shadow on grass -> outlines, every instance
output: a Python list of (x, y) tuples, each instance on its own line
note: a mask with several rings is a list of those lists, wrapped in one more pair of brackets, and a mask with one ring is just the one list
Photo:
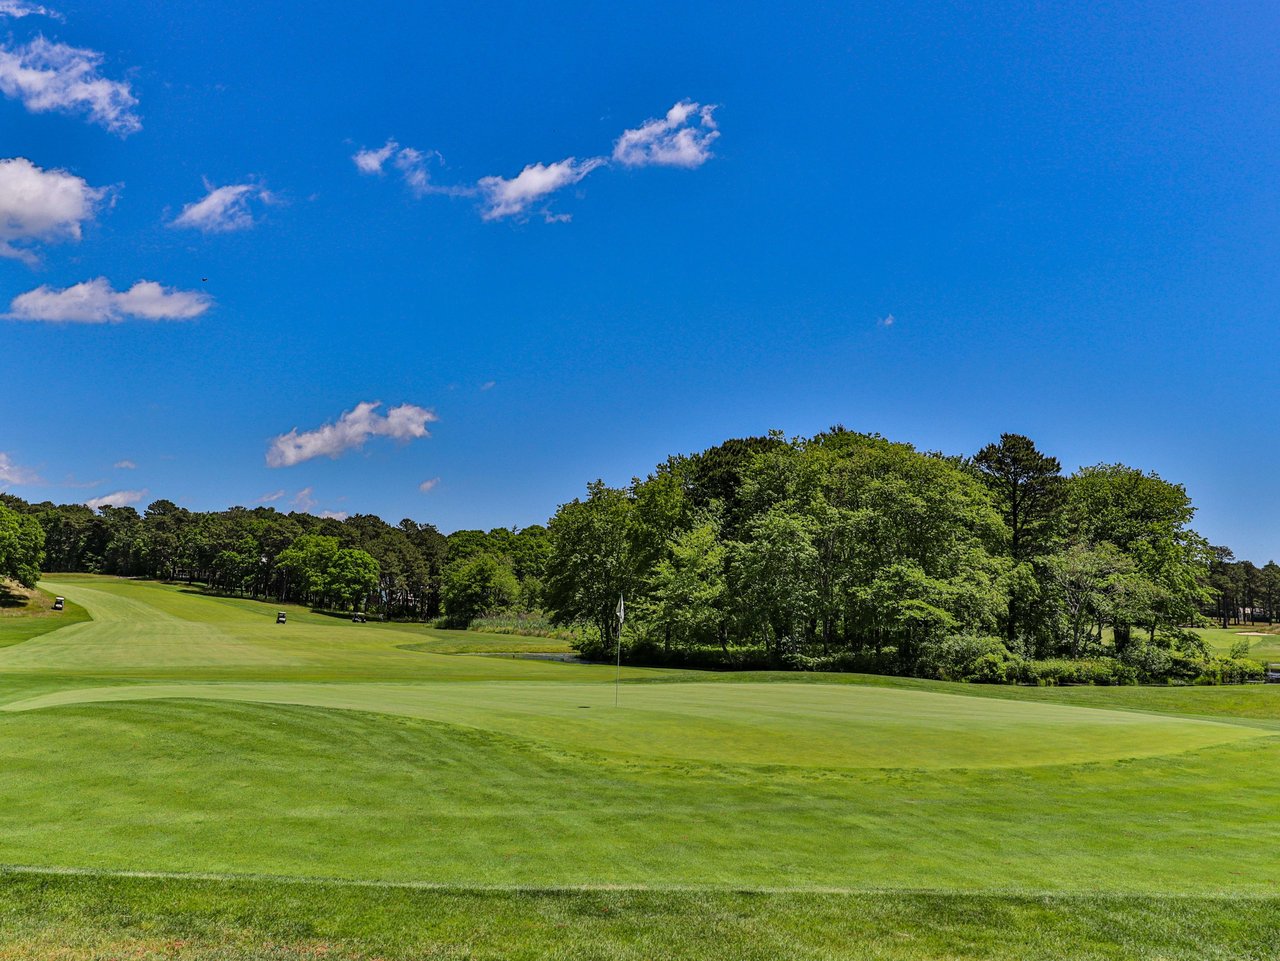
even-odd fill
[(26, 594), (17, 592), (11, 585), (3, 581), (0, 581), (0, 608), (16, 608), (28, 606), (29, 598)]

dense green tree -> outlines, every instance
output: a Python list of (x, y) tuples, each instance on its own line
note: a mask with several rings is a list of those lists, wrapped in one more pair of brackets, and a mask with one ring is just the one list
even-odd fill
[[(1211, 556), (1209, 544), (1189, 527), (1195, 511), (1184, 487), (1124, 465), (1114, 464), (1084, 468), (1068, 480), (1067, 515), (1074, 542), (1089, 545), (1111, 544), (1135, 563), (1137, 569), (1151, 585), (1152, 601), (1143, 614), (1143, 621), (1153, 638), (1161, 625), (1176, 625), (1194, 620), (1200, 607), (1211, 598), (1206, 586)], [(1127, 619), (1121, 607), (1112, 625), (1118, 646), (1127, 644), (1133, 621)]]
[(761, 637), (767, 654), (778, 658), (787, 647), (795, 647), (816, 602), (815, 576), (818, 554), (813, 544), (811, 525), (805, 516), (776, 508), (752, 519), (746, 526), (747, 541), (730, 543), (730, 577), (740, 621), (749, 633)]
[(39, 578), (43, 554), (45, 535), (36, 517), (19, 512), (0, 504), (0, 577), (10, 578), (29, 588), (34, 588)]
[(1018, 434), (1004, 433), (997, 444), (988, 444), (974, 457), (974, 465), (993, 494), (1009, 532), (1008, 552), (1015, 568), (1008, 582), (1009, 598), (1004, 620), (1004, 633), (1011, 645), (1019, 636), (1025, 623), (1037, 608), (1041, 593), (1033, 562), (1051, 552), (1061, 532), (1065, 489), (1058, 459), (1041, 453), (1029, 438)]
[(642, 608), (651, 627), (660, 637), (663, 650), (669, 654), (673, 647), (688, 648), (716, 641), (724, 615), (726, 549), (719, 539), (715, 524), (708, 522), (676, 534), (664, 555), (654, 566), (648, 581), (647, 599)]
[(628, 491), (608, 487), (600, 480), (589, 485), (586, 500), (577, 499), (561, 507), (547, 526), (551, 545), (544, 596), (553, 621), (560, 624), (584, 623), (593, 626), (596, 634), (596, 652), (610, 651), (620, 642), (615, 612), (620, 597), (630, 594), (636, 580), (630, 536), (634, 506)]
[(450, 627), (464, 628), (477, 618), (500, 613), (512, 607), (518, 600), (520, 585), (510, 565), (503, 560), (486, 552), (455, 561), (446, 568), (443, 585), (444, 612)]
[(322, 594), (328, 598), (336, 598), (342, 606), (357, 610), (363, 606), (362, 601), (374, 592), (379, 586), (380, 571), (378, 562), (367, 552), (359, 549), (344, 548), (337, 551), (324, 572)]

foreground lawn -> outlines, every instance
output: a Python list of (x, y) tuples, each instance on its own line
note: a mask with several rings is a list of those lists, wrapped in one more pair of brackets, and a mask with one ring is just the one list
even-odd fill
[(287, 882), (57, 876), (0, 872), (0, 959), (58, 958), (73, 961), (110, 958), (245, 961), (464, 959), (471, 961), (601, 961), (670, 958), (751, 961), (806, 959), (1057, 961), (1062, 958), (1166, 961), (1275, 958), (1280, 903), (1275, 900), (1152, 897), (960, 895), (871, 891), (856, 893), (412, 889)]
[(1274, 958), (1280, 864), (1266, 840), (1280, 829), (1280, 687), (1019, 689), (852, 675), (726, 674), (625, 668), (616, 708), (612, 667), (474, 655), (513, 638), (351, 622), (291, 608), (288, 625), (274, 624), (275, 605), (202, 595), (176, 585), (66, 576), (43, 586), (81, 604), (88, 618), (0, 648), (0, 866), (0, 958), (705, 958)]

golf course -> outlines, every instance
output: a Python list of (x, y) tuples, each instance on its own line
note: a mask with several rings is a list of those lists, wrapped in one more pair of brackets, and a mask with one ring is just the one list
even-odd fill
[(278, 625), (276, 604), (204, 595), (197, 587), (66, 573), (40, 583), (44, 595), (65, 595), (68, 608), (0, 619), (0, 958), (241, 958), (1060, 957), (1064, 938), (1077, 958), (1273, 958), (1280, 929), (1280, 866), (1274, 850), (1280, 777), (1280, 686), (1014, 688), (858, 675), (657, 670), (599, 665), (519, 655), (564, 650), (560, 641), (347, 620), (292, 606)]

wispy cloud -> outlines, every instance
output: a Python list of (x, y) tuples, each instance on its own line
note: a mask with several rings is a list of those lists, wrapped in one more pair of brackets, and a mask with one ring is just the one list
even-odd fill
[(134, 470), (138, 466), (131, 460), (125, 459), (117, 462), (112, 466), (116, 469)]
[(14, 462), (9, 454), (0, 451), (0, 491), (10, 486), (19, 486), (36, 484), (40, 483), (41, 479), (35, 470), (20, 465)]
[(493, 389), (496, 385), (496, 380), (490, 380), (485, 382), (480, 385), (480, 389), (483, 393)]
[(892, 327), (896, 323), (896, 319), (892, 313), (891, 313), (883, 317), (878, 319), (877, 324), (882, 327), (888, 328)]
[(317, 516), (324, 519), (333, 519), (339, 521), (345, 521), (348, 517), (350, 513), (343, 511), (337, 511), (325, 510), (320, 512)]
[(0, 18), (12, 18), (16, 19), (28, 16), (41, 16), (61, 21), (65, 19), (61, 14), (56, 11), (34, 3), (27, 2), (27, 0), (0, 0)]
[(105, 277), (101, 277), (58, 290), (44, 285), (15, 297), (11, 303), (8, 317), (13, 320), (62, 323), (112, 323), (131, 318), (154, 321), (189, 320), (204, 314), (213, 303), (205, 293), (167, 288), (154, 281), (139, 281), (126, 291), (115, 291)]
[(310, 511), (317, 503), (313, 496), (313, 487), (309, 486), (299, 491), (291, 500), (291, 505), (298, 510), (305, 513)]
[(612, 162), (628, 167), (666, 166), (696, 168), (712, 157), (711, 144), (720, 136), (714, 117), (715, 106), (687, 100), (675, 104), (663, 118), (648, 120), (638, 128), (625, 130), (613, 145), (612, 157), (598, 156), (581, 159), (572, 156), (558, 162), (526, 164), (515, 177), (485, 176), (472, 185), (449, 186), (436, 184), (428, 177), (427, 162), (440, 154), (403, 146), (391, 138), (380, 148), (362, 148), (351, 157), (358, 171), (367, 175), (382, 175), (390, 164), (399, 170), (410, 188), (420, 196), (430, 193), (480, 197), (480, 216), (487, 221), (525, 217), (532, 212), (540, 213), (546, 222), (568, 222), (570, 215), (555, 213), (540, 203), (556, 192), (583, 180), (588, 174)]
[(24, 45), (14, 46), (0, 43), (0, 93), (21, 101), (31, 113), (54, 111), (87, 115), (88, 119), (124, 137), (141, 129), (141, 120), (134, 109), (138, 102), (128, 83), (107, 79), (98, 73), (104, 55), (94, 50), (73, 47), (38, 37)]
[(352, 410), (344, 412), (336, 422), (325, 424), (314, 430), (299, 432), (297, 428), (272, 439), (266, 454), (267, 465), (271, 467), (291, 466), (320, 456), (335, 458), (350, 450), (361, 448), (370, 437), (383, 436), (404, 442), (430, 436), (425, 425), (438, 419), (434, 411), (410, 404), (404, 404), (391, 408), (383, 415), (377, 412), (382, 402), (359, 402)]
[(418, 488), (421, 493), (428, 493), (435, 489), (439, 485), (441, 478), (439, 477), (435, 477), (430, 479), (426, 480), (419, 484)]
[(474, 187), (441, 185), (430, 180), (429, 163), (443, 163), (443, 157), (436, 151), (425, 151), (399, 145), (394, 139), (389, 139), (383, 147), (375, 149), (363, 148), (353, 155), (352, 159), (358, 171), (366, 175), (383, 175), (388, 162), (399, 172), (404, 182), (415, 195), (420, 197), (429, 194), (438, 194), (452, 196), (472, 196), (476, 191)]
[(121, 507), (140, 502), (148, 493), (144, 488), (143, 490), (120, 490), (98, 497), (85, 500), (85, 505), (95, 510), (105, 506), (114, 507)]
[(255, 503), (264, 504), (275, 502), (285, 496), (286, 492), (284, 489), (280, 489), (264, 495), (257, 499)]
[(612, 156), (615, 161), (629, 167), (666, 166), (693, 168), (700, 166), (712, 157), (710, 147), (719, 134), (713, 115), (715, 107), (686, 100), (674, 105), (662, 119), (649, 119), (638, 128), (625, 131), (615, 143)]
[[(482, 209), (482, 219), (491, 220), (522, 215), (534, 204), (558, 190), (576, 183), (606, 163), (602, 158), (593, 158), (581, 161), (571, 157), (562, 161), (546, 165), (539, 163), (526, 166), (517, 176), (508, 179), (497, 176), (484, 177), (477, 184), (484, 198)], [(561, 218), (544, 211), (547, 220), (557, 220)]]
[(274, 195), (260, 185), (250, 183), (236, 184), (217, 187), (205, 180), (206, 196), (197, 201), (185, 205), (179, 215), (170, 223), (171, 227), (196, 229), (208, 233), (221, 233), (249, 229), (256, 223), (252, 203), (272, 203), (275, 199)]
[(108, 192), (106, 188), (93, 188), (82, 178), (61, 170), (45, 170), (23, 157), (0, 160), (0, 257), (18, 258), (34, 264), (36, 257), (26, 246), (36, 242), (77, 241), (82, 237), (82, 225), (93, 218), (99, 205)]

